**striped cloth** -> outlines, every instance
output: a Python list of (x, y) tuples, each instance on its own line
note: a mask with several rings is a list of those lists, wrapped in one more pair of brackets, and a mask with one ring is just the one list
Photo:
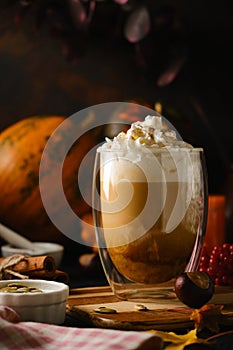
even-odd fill
[(80, 328), (60, 326), (34, 322), (20, 322), (20, 317), (15, 311), (8, 307), (0, 306), (0, 350), (22, 350), (35, 349), (56, 350), (60, 349), (65, 350), (136, 350), (160, 350), (163, 346), (161, 338), (148, 332), (123, 331), (110, 329), (88, 328)]

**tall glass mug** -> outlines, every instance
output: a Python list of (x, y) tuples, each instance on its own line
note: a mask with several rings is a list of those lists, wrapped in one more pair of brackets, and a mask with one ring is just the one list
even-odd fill
[(157, 300), (162, 297), (171, 297), (175, 277), (185, 270), (189, 271), (197, 269), (201, 253), (205, 230), (207, 213), (207, 184), (203, 148), (181, 148), (177, 147), (159, 148), (145, 147), (138, 153), (129, 149), (125, 151), (100, 148), (97, 149), (93, 182), (93, 208), (96, 234), (100, 257), (108, 281), (113, 291), (118, 297), (123, 299), (146, 300), (150, 299)]

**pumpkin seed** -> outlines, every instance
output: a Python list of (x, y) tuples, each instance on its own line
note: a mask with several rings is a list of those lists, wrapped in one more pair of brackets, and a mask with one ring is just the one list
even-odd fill
[(106, 314), (114, 314), (118, 312), (114, 309), (112, 309), (107, 307), (101, 306), (103, 307), (99, 307), (93, 310), (96, 312)]
[(29, 289), (25, 287), (21, 287), (16, 290), (20, 293), (24, 293), (29, 291)]
[(137, 304), (134, 306), (137, 311), (147, 311), (148, 309), (145, 305), (139, 304)]
[(19, 283), (10, 283), (6, 285), (9, 287), (14, 288), (26, 287), (24, 286), (26, 285)]
[(40, 289), (35, 287), (29, 286), (19, 283), (9, 283), (4, 287), (0, 288), (0, 292), (13, 293), (33, 293), (37, 292), (38, 293), (42, 293), (42, 289), (41, 291)]

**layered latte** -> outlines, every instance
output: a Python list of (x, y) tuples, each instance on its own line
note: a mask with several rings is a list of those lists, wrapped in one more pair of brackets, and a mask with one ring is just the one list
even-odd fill
[(105, 247), (114, 266), (120, 274), (130, 281), (149, 284), (167, 282), (184, 270), (191, 256), (198, 231), (201, 181), (199, 167), (199, 155), (192, 146), (177, 139), (176, 134), (165, 125), (160, 117), (148, 116), (144, 122), (137, 122), (133, 124), (127, 133), (120, 133), (114, 140), (109, 140), (99, 149), (101, 162), (100, 175), (101, 224), (103, 232)]

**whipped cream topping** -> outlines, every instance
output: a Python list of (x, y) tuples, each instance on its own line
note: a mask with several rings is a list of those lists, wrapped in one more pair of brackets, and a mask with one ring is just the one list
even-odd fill
[(117, 136), (112, 139), (106, 138), (106, 142), (102, 146), (103, 148), (112, 149), (118, 149), (136, 147), (157, 147), (159, 148), (166, 147), (192, 148), (192, 145), (185, 142), (177, 139), (177, 136), (174, 130), (169, 129), (168, 125), (163, 123), (162, 117), (158, 116), (153, 116), (147, 115), (144, 121), (139, 121), (132, 123), (130, 129), (126, 132), (120, 132)]

